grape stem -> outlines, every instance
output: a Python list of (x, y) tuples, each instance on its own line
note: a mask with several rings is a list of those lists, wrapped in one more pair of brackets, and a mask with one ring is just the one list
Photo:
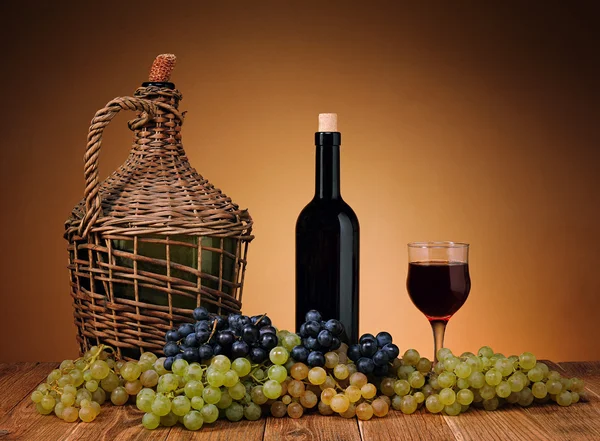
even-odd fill
[(213, 329), (207, 341), (210, 341), (216, 332), (217, 328), (217, 325), (218, 323), (216, 319), (213, 323)]
[(184, 388), (181, 388), (174, 391), (165, 394), (167, 397), (171, 399), (175, 397), (176, 396), (182, 395), (185, 391)]
[(265, 313), (256, 321), (255, 326), (259, 324), (263, 318), (268, 314)]
[(250, 377), (258, 383), (260, 384), (264, 384), (267, 381), (268, 377), (269, 376), (267, 376), (261, 380), (260, 380), (253, 375), (251, 372)]

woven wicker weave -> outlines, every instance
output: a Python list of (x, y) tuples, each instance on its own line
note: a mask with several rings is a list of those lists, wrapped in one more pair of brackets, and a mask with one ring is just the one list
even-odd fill
[[(218, 314), (240, 311), (248, 244), (253, 239), (251, 217), (194, 170), (190, 165), (183, 149), (180, 131), (183, 118), (177, 107), (182, 95), (169, 83), (152, 83), (135, 91), (135, 97), (117, 97), (96, 113), (91, 124), (85, 156), (85, 197), (74, 209), (66, 224), (65, 236), (68, 241), (70, 281), (79, 342), (81, 352), (98, 343), (110, 344), (125, 358), (135, 357), (145, 350), (160, 353), (164, 344), (164, 333), (177, 324), (191, 320), (191, 309), (201, 305)], [(120, 110), (138, 111), (138, 117), (128, 123), (134, 134), (134, 143), (126, 162), (102, 183), (98, 183), (98, 162), (103, 130)], [(158, 69), (153, 66), (155, 80)]]

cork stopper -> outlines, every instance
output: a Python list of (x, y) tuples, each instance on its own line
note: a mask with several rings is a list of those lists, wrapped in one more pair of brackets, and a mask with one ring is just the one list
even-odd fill
[(319, 115), (318, 132), (338, 132), (337, 125), (337, 113), (323, 113)]
[(172, 73), (176, 63), (176, 56), (173, 54), (162, 54), (157, 56), (152, 65), (150, 70), (149, 77), (149, 82), (169, 82)]

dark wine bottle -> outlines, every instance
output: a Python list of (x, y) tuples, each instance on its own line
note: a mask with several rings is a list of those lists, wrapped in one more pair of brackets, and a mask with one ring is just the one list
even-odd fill
[(316, 181), (315, 196), (301, 212), (296, 223), (296, 329), (305, 321), (305, 314), (310, 310), (315, 309), (321, 312), (323, 319), (337, 319), (344, 325), (346, 334), (343, 338), (348, 344), (358, 341), (359, 321), (359, 223), (356, 215), (350, 206), (342, 199), (340, 191), (340, 156), (341, 134), (337, 130), (337, 114), (319, 114), (319, 131), (315, 134), (316, 154)]

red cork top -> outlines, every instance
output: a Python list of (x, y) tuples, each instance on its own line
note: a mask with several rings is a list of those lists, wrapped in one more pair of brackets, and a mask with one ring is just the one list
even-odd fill
[(152, 65), (150, 69), (149, 78), (149, 82), (169, 82), (172, 73), (176, 63), (176, 56), (173, 54), (162, 54), (157, 56)]

